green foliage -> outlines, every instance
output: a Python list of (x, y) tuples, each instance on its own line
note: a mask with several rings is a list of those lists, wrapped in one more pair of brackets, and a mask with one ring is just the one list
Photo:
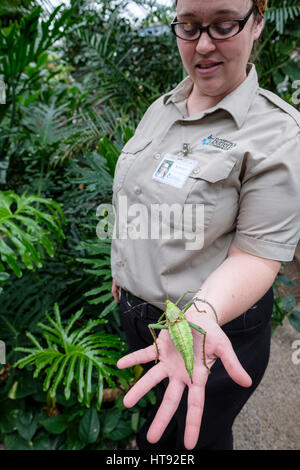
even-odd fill
[(300, 8), (297, 0), (293, 0), (287, 4), (286, 0), (270, 0), (265, 15), (265, 25), (260, 39), (259, 46), (253, 55), (252, 61), (256, 63), (259, 79), (260, 86), (268, 89), (276, 94), (281, 93), (281, 84), (283, 84), (283, 91), (282, 98), (286, 100), (292, 105), (295, 105), (292, 101), (293, 88), (292, 86), (294, 81), (300, 79), (299, 56), (299, 42)]
[(57, 392), (57, 400), (55, 406), (51, 408), (51, 400), (45, 407), (46, 393), (42, 391), (41, 384), (34, 379), (29, 372), (22, 371), (22, 376), (16, 384), (15, 391), (11, 391), (5, 403), (0, 402), (0, 439), (3, 439), (6, 447), (11, 450), (78, 450), (82, 449), (93, 450), (124, 449), (128, 441), (143, 424), (147, 416), (147, 408), (155, 403), (154, 391), (150, 391), (146, 396), (141, 399), (139, 405), (129, 410), (122, 404), (122, 395), (114, 402), (113, 406), (108, 406), (104, 403), (99, 412), (96, 407), (96, 403), (92, 402), (90, 408), (83, 407), (71, 398), (67, 402), (61, 394)]
[(8, 27), (0, 29), (0, 54), (2, 58), (0, 65), (0, 72), (7, 86), (7, 101), (6, 105), (0, 108), (0, 119), (7, 111), (10, 105), (13, 104), (13, 112), (11, 126), (14, 122), (15, 116), (15, 104), (16, 94), (22, 79), (22, 72), (26, 72), (26, 67), (33, 62), (37, 63), (38, 69), (32, 73), (29, 72), (27, 79), (23, 83), (22, 92), (29, 89), (35, 81), (41, 78), (43, 65), (45, 61), (47, 50), (53, 43), (65, 35), (70, 15), (70, 11), (66, 10), (57, 19), (58, 13), (62, 6), (61, 4), (53, 12), (47, 21), (42, 21), (40, 26), (39, 24), (40, 15), (42, 10), (40, 6), (33, 9), (29, 14), (22, 17), (20, 23), (16, 22), (11, 23)]
[(300, 332), (300, 311), (295, 309), (296, 305), (296, 300), (294, 295), (290, 295), (283, 297), (278, 294), (278, 290), (281, 283), (282, 284), (287, 286), (296, 285), (293, 281), (287, 277), (279, 273), (276, 278), (274, 285), (274, 303), (272, 317), (272, 326), (274, 331), (276, 327), (282, 325), (285, 318), (287, 318), (292, 327), (297, 331)]
[(76, 248), (85, 250), (87, 254), (87, 258), (78, 258), (77, 261), (91, 267), (83, 270), (87, 273), (91, 274), (96, 278), (101, 277), (102, 281), (101, 285), (85, 292), (85, 297), (95, 297), (88, 301), (91, 304), (95, 305), (102, 304), (106, 305), (98, 317), (103, 318), (112, 312), (114, 318), (117, 325), (119, 324), (116, 314), (116, 303), (111, 292), (111, 270), (110, 261), (111, 243), (110, 239), (106, 240), (93, 239), (81, 242)]
[(43, 347), (31, 333), (27, 331), (27, 336), (35, 346), (34, 348), (15, 348), (18, 352), (29, 353), (26, 357), (16, 362), (13, 366), (22, 368), (31, 365), (35, 366), (34, 378), (38, 377), (39, 373), (44, 370), (46, 376), (43, 385), (43, 391), (49, 391), (49, 397), (55, 399), (58, 386), (62, 382), (64, 386), (64, 392), (66, 400), (70, 399), (72, 383), (77, 382), (77, 395), (78, 401), (90, 407), (92, 391), (93, 372), (96, 377), (97, 385), (97, 406), (99, 410), (102, 402), (103, 384), (104, 378), (111, 387), (115, 387), (112, 376), (125, 377), (124, 373), (111, 367), (121, 356), (122, 344), (119, 338), (101, 331), (88, 335), (98, 325), (105, 323), (105, 320), (89, 320), (86, 325), (71, 331), (73, 326), (81, 317), (83, 308), (73, 315), (65, 327), (62, 324), (58, 303), (54, 307), (55, 321), (46, 312), (46, 316), (51, 327), (39, 322), (40, 327), (44, 330), (43, 335), (49, 347)]
[[(131, 409), (125, 409), (121, 395), (137, 380), (142, 370), (117, 371), (115, 361), (128, 350), (121, 349), (125, 334), (120, 326), (117, 305), (111, 293), (110, 246), (112, 185), (116, 161), (124, 145), (132, 135), (147, 107), (160, 95), (175, 87), (184, 74), (176, 43), (169, 26), (174, 16), (174, 7), (162, 7), (152, 0), (135, 0), (147, 11), (144, 19), (129, 18), (123, 14), (128, 1), (104, 1), (70, 0), (70, 7), (62, 3), (58, 7), (47, 0), (37, 7), (34, 0), (14, 0), (0, 4), (0, 80), (5, 81), (6, 103), (0, 105), (0, 260), (0, 285), (4, 285), (0, 305), (0, 338), (6, 342), (7, 364), (0, 366), (0, 440), (10, 449), (89, 449), (123, 449), (142, 425), (155, 401), (152, 391)], [(262, 37), (254, 56), (261, 86), (274, 92), (293, 105), (294, 84), (299, 78), (299, 34), (300, 8), (297, 0), (269, 0)], [(292, 282), (280, 274), (275, 281), (275, 297), (272, 326), (281, 325), (285, 316), (299, 332), (299, 319), (294, 296), (280, 297), (276, 289), (279, 284)], [(121, 394), (111, 402), (105, 400), (106, 385)], [(55, 319), (47, 313), (54, 308)], [(45, 315), (49, 323), (42, 323)]]
[(289, 2), (286, 0), (280, 1), (276, 0), (270, 0), (268, 3), (268, 7), (265, 14), (265, 20), (271, 23), (275, 23), (277, 31), (282, 34), (287, 24), (292, 21), (296, 18), (300, 16), (300, 6), (298, 0), (289, 0)]
[[(5, 191), (0, 194), (0, 227), (1, 271), (5, 269), (3, 262), (12, 269), (16, 276), (21, 277), (22, 273), (20, 258), (27, 269), (34, 270), (34, 267), (42, 267), (42, 259), (44, 255), (44, 250), (49, 256), (54, 257), (54, 245), (51, 236), (58, 241), (65, 237), (61, 228), (61, 222), (65, 221), (63, 213), (59, 204), (51, 200), (33, 195), (25, 195), (19, 196), (11, 191)], [(39, 209), (39, 204), (43, 204), (47, 208), (48, 212)]]

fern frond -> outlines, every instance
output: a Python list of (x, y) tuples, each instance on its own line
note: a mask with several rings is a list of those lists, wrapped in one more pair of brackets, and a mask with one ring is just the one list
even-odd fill
[(76, 312), (65, 327), (62, 322), (58, 304), (54, 304), (54, 319), (46, 312), (46, 316), (51, 326), (46, 325), (40, 322), (39, 326), (44, 330), (43, 335), (47, 342), (48, 347), (44, 349), (31, 333), (26, 334), (35, 347), (31, 348), (15, 348), (15, 351), (27, 353), (26, 357), (21, 359), (15, 363), (13, 367), (35, 366), (34, 377), (35, 379), (43, 369), (45, 376), (43, 390), (48, 391), (51, 398), (55, 398), (59, 386), (63, 384), (66, 401), (70, 398), (72, 385), (77, 383), (77, 398), (79, 402), (84, 402), (88, 408), (91, 402), (92, 386), (92, 380), (97, 376), (97, 407), (100, 408), (102, 399), (103, 379), (112, 387), (116, 387), (112, 377), (124, 377), (124, 371), (119, 371), (114, 366), (119, 358), (123, 349), (123, 344), (117, 336), (100, 331), (91, 333), (97, 326), (105, 324), (107, 320), (99, 319), (95, 320), (90, 319), (84, 327), (71, 331), (75, 321), (81, 317), (83, 309)]
[(294, 20), (300, 16), (300, 8), (298, 0), (293, 0), (287, 3), (287, 1), (285, 0), (282, 6), (276, 6), (270, 5), (267, 9), (264, 16), (266, 21), (276, 24), (276, 30), (281, 34), (283, 34), (284, 28), (288, 23), (290, 21)]
[[(50, 256), (54, 256), (54, 246), (49, 236), (53, 234), (58, 241), (65, 237), (61, 228), (61, 223), (66, 221), (58, 204), (48, 199), (24, 194), (20, 196), (10, 190), (4, 191), (0, 194), (0, 236), (0, 254), (2, 262), (6, 263), (13, 270), (17, 277), (22, 277), (22, 268), (19, 261), (20, 257), (27, 269), (33, 270), (35, 266), (42, 267), (42, 247)], [(48, 214), (44, 208), (43, 212), (33, 205), (36, 203), (43, 203), (52, 214)], [(12, 210), (13, 204), (16, 204), (17, 208)]]

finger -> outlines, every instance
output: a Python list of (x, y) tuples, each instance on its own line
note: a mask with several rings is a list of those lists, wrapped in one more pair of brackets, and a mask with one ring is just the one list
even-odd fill
[(117, 299), (116, 291), (114, 283), (113, 283), (111, 291), (113, 295), (114, 299), (114, 300), (118, 302), (118, 297)]
[(179, 405), (185, 386), (184, 382), (180, 382), (173, 380), (171, 380), (168, 386), (164, 395), (163, 400), (148, 431), (147, 436), (147, 440), (151, 443), (156, 443), (161, 437), (176, 411)]
[(125, 396), (123, 400), (124, 405), (129, 408), (133, 406), (147, 393), (155, 386), (164, 379), (167, 375), (164, 369), (161, 365), (160, 363), (153, 367), (143, 376), (138, 381), (129, 391)]
[(117, 362), (117, 367), (120, 369), (126, 368), (138, 364), (146, 363), (156, 359), (156, 349), (154, 345), (152, 345), (148, 347), (143, 349), (138, 350), (123, 357)]
[(227, 339), (220, 345), (218, 350), (218, 354), (227, 372), (232, 379), (238, 384), (244, 387), (250, 387), (252, 384), (252, 380), (251, 378), (242, 366), (237, 357), (233, 349), (231, 342)]
[(188, 406), (186, 418), (186, 422), (184, 438), (184, 444), (186, 449), (190, 450), (194, 448), (197, 443), (199, 436), (204, 404), (205, 386), (196, 386), (192, 385), (189, 387), (188, 398)]

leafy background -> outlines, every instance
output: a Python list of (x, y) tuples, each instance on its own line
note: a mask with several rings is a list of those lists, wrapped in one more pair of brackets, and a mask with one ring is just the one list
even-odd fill
[[(130, 410), (123, 406), (122, 397), (143, 372), (141, 366), (119, 372), (114, 363), (129, 350), (117, 314), (117, 306), (111, 294), (110, 239), (101, 240), (96, 236), (97, 208), (101, 203), (111, 203), (114, 168), (122, 147), (132, 135), (137, 124), (150, 103), (177, 84), (184, 75), (176, 44), (168, 26), (174, 15), (174, 10), (151, 0), (134, 2), (145, 9), (145, 18), (123, 16), (128, 1), (105, 1), (71, 0), (69, 7), (62, 3), (56, 6), (49, 0), (12, 0), (0, 2), (0, 78), (6, 85), (0, 92), (0, 289), (0, 338), (6, 345), (6, 362), (0, 365), (0, 440), (9, 449), (125, 449), (146, 418), (156, 400), (152, 391)], [(297, 108), (295, 82), (300, 79), (299, 66), (300, 9), (298, 1), (270, 1), (263, 33), (253, 52), (252, 60), (256, 63), (261, 86), (275, 93)], [(275, 294), (273, 327), (281, 325), (286, 315), (294, 328), (300, 331), (299, 317), (294, 296), (282, 297), (278, 295), (278, 286), (293, 283), (280, 272), (274, 284)]]

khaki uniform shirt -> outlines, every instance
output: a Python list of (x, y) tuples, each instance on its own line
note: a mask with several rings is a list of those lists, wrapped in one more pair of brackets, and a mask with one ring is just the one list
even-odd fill
[[(163, 302), (167, 297), (174, 302), (186, 290), (198, 290), (206, 279), (226, 258), (231, 244), (252, 255), (280, 261), (291, 261), (300, 237), (300, 113), (273, 93), (259, 87), (255, 65), (248, 63), (247, 77), (242, 83), (215, 106), (188, 117), (186, 109), (186, 102), (193, 85), (191, 78), (187, 77), (172, 91), (159, 98), (150, 106), (138, 126), (134, 135), (125, 146), (118, 160), (115, 173), (113, 198), (116, 220), (111, 256), (112, 275), (118, 285), (139, 297), (163, 309), (157, 302)], [(168, 184), (166, 176), (152, 177), (165, 157), (170, 164), (174, 155), (181, 155), (177, 169), (176, 185), (184, 173), (180, 187)], [(164, 220), (160, 222), (178, 236), (156, 236), (159, 216)], [(167, 208), (176, 207), (173, 218), (168, 216), (168, 210), (163, 211), (162, 204)], [(191, 235), (197, 236), (196, 242), (191, 249), (186, 241), (191, 239)], [(188, 176), (185, 158), (192, 164)], [(184, 224), (184, 236), (178, 237)], [(150, 233), (151, 223), (154, 227), (154, 235)], [(192, 212), (184, 211), (186, 207), (192, 208)]]

